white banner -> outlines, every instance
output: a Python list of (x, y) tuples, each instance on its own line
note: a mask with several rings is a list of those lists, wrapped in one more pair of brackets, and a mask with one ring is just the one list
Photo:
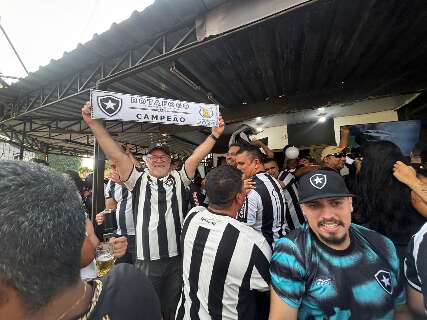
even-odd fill
[(90, 99), (92, 106), (92, 118), (95, 119), (144, 122), (195, 126), (218, 127), (219, 105), (189, 102), (159, 98), (118, 93), (96, 90), (91, 90), (90, 95)]

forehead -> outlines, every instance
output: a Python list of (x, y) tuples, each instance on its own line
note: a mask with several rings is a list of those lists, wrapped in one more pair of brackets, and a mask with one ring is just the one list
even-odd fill
[(248, 153), (245, 150), (244, 152), (237, 154), (236, 159), (238, 161), (246, 161), (250, 159), (248, 158), (250, 158)]
[(156, 149), (154, 150), (149, 153), (150, 155), (161, 156), (168, 156), (168, 154), (167, 154), (163, 151), (159, 149)]
[(236, 146), (230, 146), (228, 152), (231, 153), (237, 153), (240, 149), (240, 147)]

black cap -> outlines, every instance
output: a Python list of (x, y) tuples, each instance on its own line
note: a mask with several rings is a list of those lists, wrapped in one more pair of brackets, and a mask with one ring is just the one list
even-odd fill
[(303, 203), (319, 199), (339, 197), (353, 197), (354, 195), (350, 193), (346, 186), (345, 182), (342, 176), (337, 173), (338, 172), (327, 170), (316, 170), (301, 177), (299, 185), (299, 203)]
[(166, 144), (158, 143), (154, 143), (149, 146), (146, 153), (149, 154), (153, 151), (156, 150), (160, 150), (164, 152), (168, 155), (170, 155), (171, 154), (169, 146)]

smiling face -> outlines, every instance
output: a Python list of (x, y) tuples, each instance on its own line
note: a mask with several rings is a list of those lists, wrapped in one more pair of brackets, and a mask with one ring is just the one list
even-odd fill
[(325, 166), (333, 169), (337, 171), (339, 171), (344, 168), (345, 164), (346, 158), (344, 154), (338, 153), (340, 154), (335, 154), (326, 156), (323, 160)]
[(150, 174), (151, 175), (157, 178), (161, 178), (167, 176), (169, 172), (171, 163), (171, 157), (163, 151), (161, 150), (156, 149), (146, 156), (146, 164)]
[(279, 169), (277, 163), (274, 161), (269, 161), (265, 163), (264, 164), (264, 169), (267, 173), (275, 178), (277, 178), (279, 173)]
[(344, 250), (350, 245), (349, 228), (351, 223), (352, 201), (352, 197), (341, 197), (339, 198), (328, 198), (315, 200), (301, 204), (301, 206), (311, 229), (314, 232), (318, 239), (331, 248), (338, 250)]

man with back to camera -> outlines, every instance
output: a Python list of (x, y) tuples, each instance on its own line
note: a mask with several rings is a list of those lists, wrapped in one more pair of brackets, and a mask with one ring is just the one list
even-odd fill
[[(0, 161), (0, 195), (3, 200), (0, 204), (0, 236), (7, 244), (0, 251), (0, 319), (29, 320), (75, 320), (80, 319), (103, 320), (126, 319), (161, 320), (160, 305), (152, 286), (146, 278), (131, 265), (125, 264), (114, 266), (106, 277), (87, 282), (80, 280), (80, 264), (81, 250), (85, 236), (85, 215), (76, 189), (72, 181), (61, 174), (43, 166), (17, 161)], [(125, 251), (124, 247), (116, 248), (118, 256), (123, 255)], [(20, 195), (17, 202), (15, 195)]]
[(297, 229), (276, 242), (270, 269), (272, 278), (270, 320), (321, 319), (394, 319), (396, 306), (405, 302), (399, 271), (399, 262), (394, 245), (389, 239), (376, 232), (351, 223), (352, 197), (345, 185), (343, 178), (337, 172), (325, 170), (317, 170), (303, 176), (300, 180), (300, 202), (308, 223)]
[(270, 278), (269, 271), (269, 263), (271, 256), (271, 249), (265, 238), (256, 231), (240, 222), (236, 221), (235, 216), (245, 200), (245, 192), (241, 178), (241, 172), (233, 166), (225, 165), (212, 169), (207, 176), (207, 194), (210, 200), (208, 208), (198, 207), (191, 210), (184, 221), (182, 237), (183, 247), (183, 288), (176, 319), (199, 319), (203, 320), (212, 319), (249, 320), (256, 319), (256, 291), (268, 292)]
[(159, 143), (150, 145), (145, 158), (147, 169), (142, 172), (138, 172), (127, 155), (113, 139), (99, 121), (91, 118), (91, 106), (88, 101), (82, 108), (82, 115), (84, 120), (89, 126), (106, 156), (115, 163), (121, 180), (132, 193), (134, 203), (133, 210), (136, 240), (137, 256), (136, 267), (146, 274), (153, 285), (160, 299), (164, 320), (173, 318), (180, 295), (182, 267), (180, 241), (181, 225), (188, 208), (185, 187), (189, 185), (200, 162), (208, 155), (215, 144), (224, 131), (224, 122), (220, 115), (218, 128), (212, 128), (211, 133), (193, 152), (185, 162), (180, 172), (170, 171), (171, 159), (169, 146)]

